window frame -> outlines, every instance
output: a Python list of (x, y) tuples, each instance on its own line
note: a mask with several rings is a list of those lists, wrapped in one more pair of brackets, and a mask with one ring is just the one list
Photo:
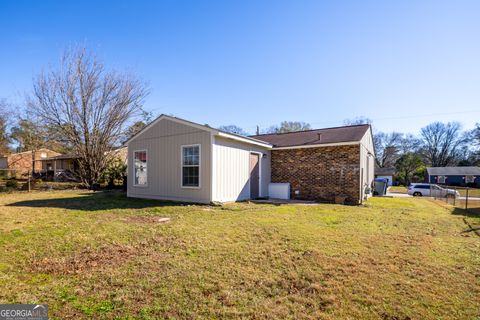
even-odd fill
[(437, 178), (437, 183), (442, 184), (446, 184), (447, 180), (447, 176), (443, 175), (438, 175)]
[[(148, 187), (148, 165), (149, 159), (148, 154), (148, 150), (146, 149), (142, 149), (140, 150), (134, 150), (132, 155), (133, 157), (133, 162), (132, 160), (133, 166), (133, 186), (138, 187)], [(146, 184), (136, 184), (135, 181), (135, 169), (136, 171), (135, 162), (135, 154), (138, 152), (145, 152), (145, 155), (147, 167), (147, 172), (146, 177), (147, 179)]]
[[(181, 145), (180, 152), (180, 185), (182, 189), (200, 189), (201, 187), (201, 163), (202, 165), (201, 156), (201, 144), (191, 144), (189, 145)], [(184, 165), (183, 163), (184, 149), (190, 147), (198, 147), (198, 159), (199, 157), (198, 165), (198, 186), (184, 186), (183, 183), (183, 171)], [(197, 167), (196, 165), (188, 165), (185, 167)]]

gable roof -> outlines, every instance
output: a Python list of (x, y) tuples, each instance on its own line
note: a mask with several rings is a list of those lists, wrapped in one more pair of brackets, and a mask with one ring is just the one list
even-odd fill
[(426, 168), (429, 175), (433, 175), (454, 176), (452, 175), (464, 176), (469, 175), (480, 176), (480, 167), (470, 166), (472, 167), (428, 167)]
[(361, 124), (363, 125), (358, 125), (337, 127), (311, 130), (286, 133), (268, 134), (249, 136), (252, 138), (258, 139), (272, 144), (275, 148), (284, 147), (292, 147), (309, 146), (329, 144), (359, 142), (371, 126), (367, 124)]
[(249, 137), (231, 133), (214, 128), (207, 125), (203, 125), (190, 121), (176, 117), (162, 114), (146, 126), (141, 130), (127, 140), (124, 144), (125, 145), (139, 136), (161, 120), (166, 119), (189, 126), (197, 128), (203, 130), (211, 132), (213, 134), (223, 137), (243, 142), (261, 146), (268, 148), (272, 148), (271, 144), (265, 141), (257, 139), (253, 137)]
[[(23, 154), (27, 154), (27, 153), (31, 154), (33, 150), (26, 150), (28, 151), (17, 152), (5, 154), (0, 154), (0, 158), (5, 158), (9, 157)], [(59, 153), (54, 151), (47, 148), (40, 148), (34, 151), (37, 153), (40, 152), (45, 152), (43, 151), (49, 152), (56, 153), (60, 154)]]

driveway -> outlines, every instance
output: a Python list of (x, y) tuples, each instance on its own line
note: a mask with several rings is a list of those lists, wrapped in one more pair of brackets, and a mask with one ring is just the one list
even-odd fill
[(412, 197), (412, 196), (405, 193), (388, 192), (387, 192), (386, 196), (401, 198), (403, 198)]

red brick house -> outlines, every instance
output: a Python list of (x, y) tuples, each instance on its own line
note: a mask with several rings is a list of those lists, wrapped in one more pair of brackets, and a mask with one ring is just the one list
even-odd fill
[(251, 137), (272, 144), (271, 157), (271, 183), (290, 183), (291, 198), (331, 202), (337, 201), (353, 204), (359, 204), (370, 195), (369, 190), (374, 179), (374, 151), (371, 125), (356, 125), (288, 133), (257, 135)]
[(60, 155), (61, 154), (46, 148), (41, 148), (34, 152), (28, 151), (0, 156), (0, 169), (12, 171), (10, 172), (17, 177), (24, 177), (31, 173), (32, 173), (32, 168), (34, 172), (40, 172), (44, 169), (43, 166), (43, 160)]
[[(37, 171), (54, 177), (58, 174), (66, 173), (71, 172), (78, 170), (78, 156), (73, 154), (56, 154), (46, 158), (42, 158), (39, 167), (41, 170)], [(113, 157), (126, 164), (127, 162), (127, 147), (120, 147), (109, 152), (108, 154)]]

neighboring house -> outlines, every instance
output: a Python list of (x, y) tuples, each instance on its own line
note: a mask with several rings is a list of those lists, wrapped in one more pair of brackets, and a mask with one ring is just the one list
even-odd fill
[(77, 167), (77, 163), (76, 162), (77, 156), (69, 154), (61, 154), (56, 156), (50, 157), (42, 160), (42, 169), (39, 173), (44, 173), (48, 175), (52, 175), (54, 176), (60, 173), (68, 171), (75, 171)]
[(425, 182), (447, 185), (454, 186), (471, 186), (480, 187), (480, 167), (476, 167), (427, 167), (426, 169)]
[(128, 150), (128, 148), (126, 147), (120, 147), (111, 151), (110, 153), (112, 156), (125, 164), (127, 164)]
[[(78, 164), (77, 162), (78, 156), (73, 154), (58, 154), (58, 155), (47, 158), (42, 159), (40, 167), (42, 169), (37, 172), (48, 174), (46, 175), (51, 177), (49, 178), (55, 177), (59, 174), (66, 172), (75, 172), (78, 168)], [(126, 164), (127, 162), (127, 152), (128, 152), (126, 147), (123, 147), (112, 150), (111, 153), (113, 157), (117, 158), (121, 161)]]
[(128, 151), (128, 197), (134, 197), (204, 203), (217, 202), (226, 202), (269, 197), (269, 183), (289, 183), (291, 187), (291, 198), (332, 201), (337, 197), (344, 197), (347, 203), (357, 204), (367, 197), (374, 175), (374, 152), (370, 125), (363, 125), (306, 131), (302, 132), (247, 137), (224, 132), (213, 128), (163, 114), (127, 141)]
[(43, 167), (43, 160), (52, 157), (60, 155), (61, 154), (45, 148), (42, 148), (34, 152), (28, 151), (18, 153), (14, 153), (0, 157), (0, 169), (6, 169), (14, 171), (16, 176), (19, 177), (27, 175), (32, 172), (32, 166), (34, 172), (38, 172), (42, 171)]
[(392, 186), (393, 184), (394, 179), (396, 170), (394, 169), (396, 168), (382, 168), (375, 165), (375, 178), (380, 178), (389, 180), (388, 181), (388, 186)]

